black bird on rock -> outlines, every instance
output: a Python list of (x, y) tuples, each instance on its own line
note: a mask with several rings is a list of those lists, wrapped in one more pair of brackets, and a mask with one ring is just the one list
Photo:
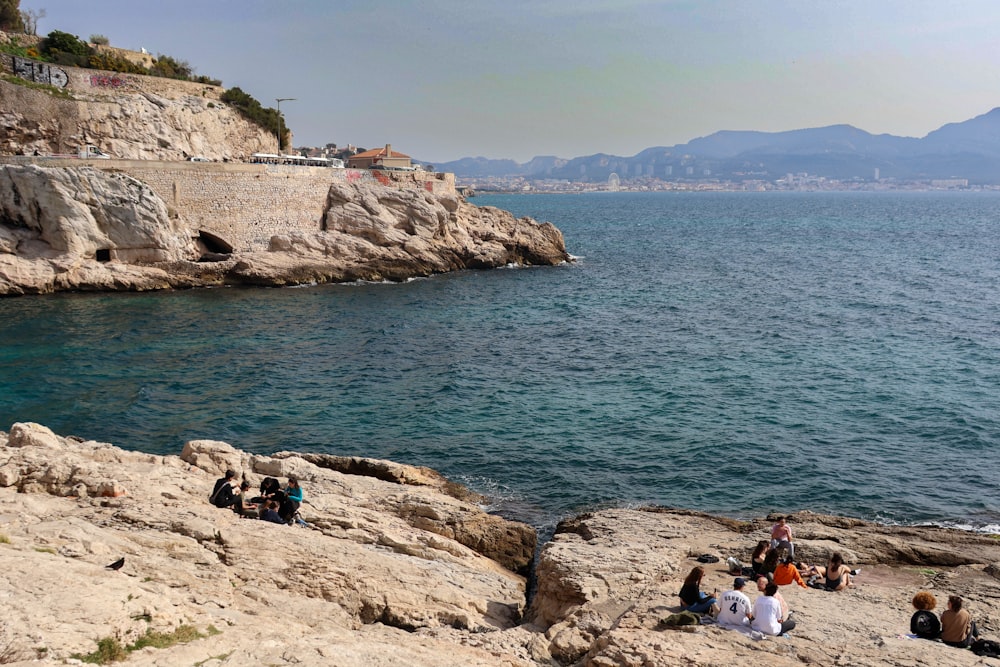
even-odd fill
[(124, 566), (125, 560), (124, 556), (116, 561), (106, 566), (106, 569), (117, 570), (121, 569)]

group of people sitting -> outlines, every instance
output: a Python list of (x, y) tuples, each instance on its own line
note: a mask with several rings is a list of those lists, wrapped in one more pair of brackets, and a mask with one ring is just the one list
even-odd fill
[(231, 509), (242, 517), (259, 519), (275, 523), (293, 524), (297, 522), (306, 525), (299, 515), (299, 509), (303, 499), (303, 491), (296, 478), (289, 477), (287, 486), (282, 488), (279, 481), (272, 477), (265, 477), (260, 484), (258, 496), (249, 498), (250, 485), (245, 476), (237, 483), (235, 470), (230, 469), (216, 482), (209, 500), (215, 507)]
[(960, 648), (970, 648), (979, 637), (978, 629), (968, 610), (964, 609), (962, 597), (953, 595), (949, 596), (946, 610), (941, 613), (940, 621), (933, 611), (937, 605), (936, 597), (928, 591), (920, 591), (914, 596), (912, 603), (916, 611), (911, 618), (910, 632), (920, 638), (934, 640), (940, 639), (943, 643)]
[(741, 576), (735, 578), (732, 590), (726, 591), (718, 598), (716, 594), (709, 595), (701, 591), (700, 586), (706, 570), (702, 567), (697, 565), (686, 578), (679, 595), (686, 611), (704, 614), (711, 614), (721, 626), (731, 628), (748, 628), (766, 635), (776, 636), (784, 634), (794, 628), (796, 624), (786, 602), (778, 590), (778, 584), (762, 576), (757, 579), (757, 588), (760, 593), (752, 604), (744, 590), (748, 583), (747, 579)]
[[(811, 565), (794, 562), (794, 545), (791, 529), (785, 517), (780, 517), (771, 529), (771, 539), (759, 541), (751, 556), (750, 565), (746, 566), (734, 558), (729, 558), (730, 572), (737, 575), (732, 590), (724, 592), (720, 599), (717, 594), (709, 595), (699, 590), (705, 573), (702, 567), (695, 567), (686, 578), (679, 595), (685, 611), (715, 616), (720, 625), (728, 627), (747, 627), (766, 635), (782, 635), (796, 626), (787, 604), (779, 591), (779, 586), (794, 584), (830, 591), (839, 591), (853, 586), (852, 577), (861, 571), (844, 565), (842, 554), (835, 552), (831, 554), (826, 565)], [(752, 604), (743, 590), (750, 580), (756, 582), (757, 588), (762, 594)]]

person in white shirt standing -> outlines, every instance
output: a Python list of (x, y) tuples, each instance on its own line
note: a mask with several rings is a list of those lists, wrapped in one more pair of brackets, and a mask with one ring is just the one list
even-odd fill
[(750, 624), (752, 606), (750, 600), (743, 590), (747, 583), (746, 579), (742, 577), (737, 577), (734, 582), (733, 589), (722, 594), (719, 600), (720, 611), (717, 620), (720, 625), (730, 627), (746, 626)]

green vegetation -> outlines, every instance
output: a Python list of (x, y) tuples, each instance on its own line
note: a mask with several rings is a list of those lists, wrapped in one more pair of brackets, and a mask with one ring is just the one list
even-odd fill
[(0, 0), (0, 30), (8, 32), (23, 32), (24, 28), (24, 24), (19, 6), (20, 0)]
[(57, 553), (55, 549), (51, 547), (35, 547), (34, 549), (36, 552), (43, 553), (55, 554)]
[(0, 533), (0, 544), (10, 544), (11, 542), (9, 537), (5, 534)]
[[(74, 35), (60, 31), (52, 31), (39, 43), (38, 48), (20, 45), (15, 37), (9, 44), (0, 44), (0, 52), (7, 53), (24, 58), (68, 66), (183, 80), (215, 86), (222, 86), (222, 81), (202, 75), (195, 75), (192, 65), (167, 55), (159, 54), (148, 68), (117, 53), (105, 50), (99, 50)], [(91, 35), (92, 44), (106, 44), (107, 38), (101, 35)]]
[(55, 97), (63, 99), (73, 99), (72, 95), (64, 89), (47, 84), (37, 83), (25, 80), (8, 74), (0, 73), (0, 79), (20, 86), (43, 91)]
[(200, 633), (193, 625), (182, 625), (170, 633), (166, 633), (149, 630), (132, 644), (124, 647), (120, 640), (114, 637), (106, 637), (98, 640), (97, 650), (89, 654), (75, 654), (70, 657), (89, 664), (109, 664), (126, 659), (129, 653), (149, 647), (161, 649), (215, 635), (221, 632), (212, 626), (208, 626), (207, 633)]
[(280, 128), (283, 130), (281, 134), (280, 149), (288, 148), (288, 129), (281, 122), (278, 112), (272, 108), (265, 108), (254, 98), (237, 87), (225, 90), (220, 99), (236, 108), (241, 115), (273, 134), (277, 136)]
[(103, 35), (98, 34), (90, 35), (89, 41), (93, 44), (106, 46), (110, 44), (109, 38)]

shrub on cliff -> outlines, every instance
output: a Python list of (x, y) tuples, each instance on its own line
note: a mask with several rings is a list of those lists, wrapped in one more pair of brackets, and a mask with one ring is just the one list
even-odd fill
[(49, 33), (41, 43), (41, 52), (55, 63), (69, 66), (88, 67), (91, 54), (91, 49), (89, 45), (70, 33), (55, 30)]
[[(274, 108), (263, 108), (259, 101), (236, 86), (222, 93), (221, 100), (236, 108), (241, 115), (273, 134), (277, 135), (281, 125), (278, 113)], [(281, 141), (282, 147), (287, 146), (287, 129)]]

